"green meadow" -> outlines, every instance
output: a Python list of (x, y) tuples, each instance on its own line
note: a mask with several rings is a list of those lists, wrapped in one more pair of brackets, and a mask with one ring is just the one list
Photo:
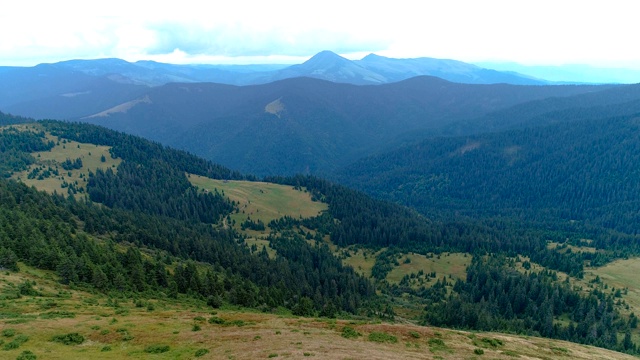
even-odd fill
[(231, 219), (235, 221), (237, 227), (248, 218), (256, 221), (260, 220), (266, 225), (272, 220), (278, 219), (284, 216), (308, 218), (319, 215), (323, 211), (328, 209), (327, 205), (320, 202), (312, 201), (311, 196), (308, 192), (297, 190), (290, 186), (261, 182), (216, 180), (192, 174), (188, 176), (191, 183), (204, 190), (211, 191), (218, 191), (236, 203), (239, 209), (237, 213), (231, 215)]
[[(110, 147), (77, 142), (47, 134), (47, 139), (55, 142), (56, 146), (50, 151), (37, 152), (31, 153), (37, 161), (26, 170), (14, 174), (12, 178), (49, 193), (69, 194), (69, 185), (76, 189), (73, 195), (79, 198), (83, 196), (90, 171), (94, 172), (98, 169), (112, 168), (115, 172), (122, 159), (112, 158), (109, 152)], [(80, 159), (83, 167), (76, 169), (64, 170), (62, 164), (67, 160), (73, 161)]]

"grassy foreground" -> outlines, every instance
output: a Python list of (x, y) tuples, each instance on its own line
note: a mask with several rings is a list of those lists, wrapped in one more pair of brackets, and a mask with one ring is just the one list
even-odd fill
[(21, 273), (0, 272), (0, 359), (15, 359), (29, 351), (39, 359), (121, 359), (125, 358), (164, 359), (262, 359), (277, 358), (300, 359), (306, 358), (329, 359), (533, 359), (634, 359), (630, 356), (602, 349), (555, 340), (490, 333), (474, 333), (406, 324), (391, 324), (363, 319), (322, 319), (295, 317), (286, 313), (276, 314), (229, 308), (213, 310), (200, 301), (115, 297), (74, 289), (58, 284), (54, 274), (21, 266)]

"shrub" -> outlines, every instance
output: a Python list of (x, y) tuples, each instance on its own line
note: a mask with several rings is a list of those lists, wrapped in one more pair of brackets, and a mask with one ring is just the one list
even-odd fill
[(8, 328), (10, 329), (4, 329), (2, 332), (2, 336), (8, 337), (12, 337), (16, 334), (15, 329)]
[(195, 357), (200, 357), (205, 355), (209, 353), (209, 350), (207, 349), (201, 348), (203, 349), (198, 349), (195, 353)]
[(484, 350), (479, 348), (475, 348), (477, 349), (474, 349), (474, 354), (478, 355), (482, 355), (484, 354)]
[(397, 343), (397, 337), (383, 332), (373, 332), (369, 334), (368, 339), (370, 341), (378, 342), (382, 342)]
[(19, 348), (20, 346), (29, 340), (28, 336), (24, 335), (20, 334), (22, 335), (17, 335), (11, 342), (4, 344), (3, 349), (7, 351)]
[(217, 324), (221, 325), (225, 324), (225, 320), (215, 316), (213, 316), (207, 321), (212, 324)]
[(410, 334), (410, 336), (417, 339), (421, 337), (420, 333), (419, 333), (415, 331), (412, 331), (408, 334)]
[(65, 345), (77, 345), (82, 344), (85, 340), (84, 336), (83, 336), (78, 333), (68, 333), (70, 334), (60, 335), (54, 335), (51, 341), (61, 343)]
[(76, 314), (74, 312), (64, 311), (50, 311), (52, 312), (48, 312), (40, 314), (39, 317), (42, 319), (47, 319), (66, 318), (75, 318)]
[(207, 296), (207, 305), (212, 307), (213, 308), (218, 308), (222, 306), (223, 302), (222, 298), (218, 295)]
[(144, 352), (153, 354), (164, 353), (169, 351), (170, 350), (170, 346), (166, 345), (149, 345), (151, 346), (147, 346), (144, 350)]
[(110, 345), (107, 345), (101, 348), (101, 352), (107, 352), (112, 350), (112, 349)]
[(474, 340), (474, 345), (485, 348), (496, 348), (504, 345), (503, 341), (499, 339), (485, 338), (483, 338), (478, 340)]
[(18, 291), (20, 295), (29, 296), (39, 296), (39, 292), (37, 290), (33, 289), (33, 285), (36, 283), (32, 283), (28, 281), (25, 281), (18, 286)]
[(36, 360), (37, 358), (37, 356), (32, 352), (28, 350), (24, 350), (16, 359), (17, 360)]
[(342, 332), (341, 336), (348, 339), (352, 338), (356, 338), (360, 336), (361, 336), (361, 334), (351, 327), (345, 326), (342, 331)]

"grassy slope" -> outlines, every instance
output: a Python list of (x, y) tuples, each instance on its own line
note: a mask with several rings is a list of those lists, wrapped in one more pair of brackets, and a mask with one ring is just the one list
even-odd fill
[(262, 220), (266, 225), (269, 221), (277, 219), (286, 215), (296, 218), (300, 216), (304, 218), (316, 216), (322, 211), (327, 209), (327, 204), (312, 201), (309, 193), (292, 188), (294, 187), (261, 182), (237, 181), (227, 181), (217, 180), (195, 175), (190, 175), (190, 181), (198, 187), (212, 191), (217, 190), (224, 193), (230, 200), (236, 201), (240, 210), (239, 214), (233, 214), (232, 218), (238, 225), (248, 217), (255, 221)]
[[(62, 188), (63, 182), (72, 183), (77, 183), (77, 187), (86, 190), (86, 183), (89, 171), (95, 172), (97, 168), (105, 169), (110, 167), (115, 171), (121, 160), (112, 158), (109, 152), (109, 147), (77, 142), (52, 136), (47, 133), (47, 140), (53, 140), (57, 145), (50, 151), (31, 153), (36, 159), (36, 164), (31, 165), (28, 170), (14, 174), (12, 178), (21, 181), (27, 185), (34, 186), (38, 189), (51, 193), (55, 192), (66, 194), (68, 189)], [(58, 169), (59, 175), (50, 177), (40, 180), (36, 178), (32, 179), (28, 179), (28, 174), (35, 168), (43, 166)], [(81, 157), (83, 165), (81, 169), (77, 169), (66, 171), (59, 165), (67, 159), (74, 160)], [(21, 125), (16, 127), (26, 129), (35, 125)], [(104, 156), (105, 162), (100, 161), (102, 156)], [(76, 197), (82, 196), (79, 192)]]
[[(301, 217), (306, 218), (316, 216), (329, 207), (325, 203), (312, 201), (310, 194), (305, 191), (297, 190), (290, 186), (261, 182), (237, 181), (228, 181), (216, 180), (196, 175), (190, 174), (189, 179), (191, 183), (204, 190), (221, 192), (231, 200), (236, 202), (240, 212), (231, 214), (231, 220), (235, 223), (235, 227), (240, 231), (240, 226), (248, 217), (255, 221), (261, 220), (266, 226), (270, 221), (286, 216), (297, 218)], [(272, 258), (276, 254), (269, 246), (269, 242), (265, 239), (269, 231), (268, 226), (265, 231), (255, 231), (247, 229), (243, 231), (248, 237), (245, 242), (250, 246), (255, 244), (260, 250), (264, 245)]]
[[(341, 253), (347, 253), (349, 256), (343, 256), (343, 263), (351, 266), (358, 272), (367, 277), (371, 277), (371, 270), (375, 264), (376, 256), (385, 249), (376, 252), (370, 249), (350, 247), (349, 248), (343, 249)], [(339, 251), (338, 255), (341, 255)]]
[[(376, 359), (475, 359), (474, 350), (481, 349), (485, 352), (482, 358), (500, 359), (527, 358), (562, 359), (633, 359), (633, 357), (597, 348), (554, 340), (489, 333), (472, 333), (436, 328), (399, 324), (373, 323), (362, 320), (339, 320), (300, 318), (287, 315), (265, 314), (235, 309), (221, 309), (214, 315), (203, 303), (142, 299), (144, 306), (136, 307), (133, 299), (119, 299), (117, 307), (103, 294), (85, 292), (58, 284), (53, 274), (22, 266), (22, 273), (0, 272), (0, 336), (5, 345), (22, 334), (29, 339), (16, 349), (6, 350), (0, 345), (0, 358), (15, 359), (22, 351), (29, 350), (42, 359), (70, 359), (81, 358), (104, 359), (139, 358), (170, 359), (193, 359), (199, 349), (209, 350), (202, 359), (265, 359), (269, 358)], [(35, 281), (39, 296), (23, 296), (17, 299), (9, 299), (16, 291), (16, 285), (26, 280)], [(85, 337), (85, 342), (79, 345), (65, 345), (51, 341), (52, 337), (75, 332)], [(394, 336), (398, 342), (376, 342), (369, 339), (371, 333), (383, 333)], [(151, 355), (144, 350), (153, 345), (169, 346), (169, 350), (161, 354)], [(363, 335), (352, 339), (345, 338), (340, 335), (346, 325)], [(229, 326), (211, 324), (207, 320), (214, 316), (238, 324)], [(498, 339), (504, 344), (494, 347), (481, 339)], [(67, 318), (48, 318), (52, 312), (67, 313)], [(153, 311), (146, 308), (149, 303), (154, 305)], [(193, 331), (196, 324), (201, 328), (197, 331)]]
[[(436, 277), (441, 278), (444, 276), (449, 277), (450, 275), (455, 279), (466, 279), (466, 268), (470, 263), (472, 258), (470, 255), (458, 253), (447, 253), (439, 255), (435, 255), (428, 257), (418, 254), (410, 253), (402, 256), (399, 260), (400, 265), (396, 267), (388, 274), (387, 279), (390, 283), (399, 283), (402, 278), (406, 275), (410, 275), (413, 273), (418, 273), (421, 269), (426, 273), (436, 272)], [(424, 284), (427, 288), (436, 281), (434, 280)], [(404, 262), (408, 258), (411, 262)]]

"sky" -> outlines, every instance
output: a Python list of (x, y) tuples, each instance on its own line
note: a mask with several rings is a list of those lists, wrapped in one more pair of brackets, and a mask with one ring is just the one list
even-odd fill
[(370, 53), (397, 58), (433, 57), (471, 62), (516, 62), (527, 65), (585, 64), (602, 67), (622, 67), (640, 69), (640, 50), (636, 39), (639, 29), (635, 0), (580, 1), (568, 0), (488, 0), (358, 1), (220, 0), (149, 1), (143, 0), (77, 1), (71, 0), (17, 1), (3, 0), (0, 14), (0, 66), (26, 66), (72, 59), (121, 58), (129, 61), (150, 60), (172, 63), (236, 64), (264, 63), (299, 64), (321, 50), (330, 50), (351, 59), (359, 59)]

